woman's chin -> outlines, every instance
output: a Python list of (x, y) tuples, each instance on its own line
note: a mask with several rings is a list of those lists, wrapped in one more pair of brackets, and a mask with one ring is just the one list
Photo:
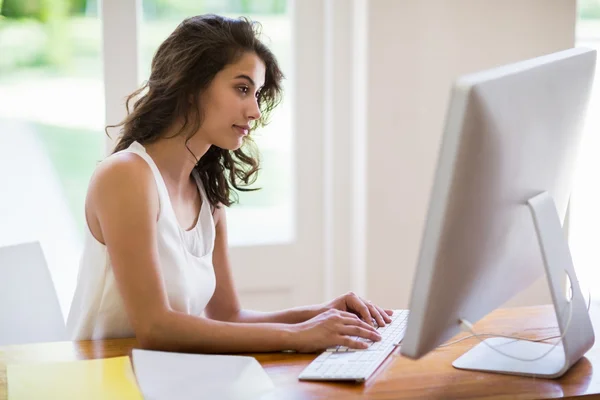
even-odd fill
[(240, 138), (232, 143), (232, 148), (229, 150), (237, 150), (241, 148), (243, 146), (244, 142), (244, 137), (240, 137)]
[(219, 147), (225, 150), (234, 151), (240, 149), (243, 144), (243, 140), (239, 140), (239, 141), (231, 143), (224, 143), (221, 145), (217, 147)]
[(224, 136), (212, 143), (219, 148), (226, 150), (233, 151), (240, 149), (243, 145), (245, 140), (245, 136), (239, 135), (233, 136)]

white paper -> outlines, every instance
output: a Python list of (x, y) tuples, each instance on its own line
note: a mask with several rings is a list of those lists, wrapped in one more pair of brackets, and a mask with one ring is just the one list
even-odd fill
[(146, 400), (222, 399), (227, 400), (251, 400), (258, 399), (275, 387), (270, 378), (255, 358), (243, 356), (192, 354), (153, 351), (133, 349), (132, 357), (135, 373), (141, 392)]

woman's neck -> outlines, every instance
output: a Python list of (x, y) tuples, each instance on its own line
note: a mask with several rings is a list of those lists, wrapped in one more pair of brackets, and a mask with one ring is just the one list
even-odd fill
[[(200, 140), (196, 136), (188, 142), (186, 148), (186, 138), (181, 135), (169, 138), (162, 138), (152, 143), (144, 145), (146, 152), (150, 155), (160, 171), (165, 181), (177, 191), (182, 191), (189, 185), (191, 173), (197, 162), (206, 152), (210, 148), (210, 144), (199, 144)], [(190, 150), (194, 153), (193, 155)]]

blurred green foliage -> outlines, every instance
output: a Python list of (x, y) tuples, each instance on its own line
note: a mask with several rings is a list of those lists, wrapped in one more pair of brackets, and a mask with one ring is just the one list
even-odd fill
[(264, 15), (277, 14), (282, 14), (286, 12), (287, 0), (197, 0), (193, 1), (187, 0), (143, 0), (144, 17), (149, 19), (158, 18), (163, 18), (171, 16), (192, 15), (207, 13), (222, 13), (229, 14), (233, 13), (242, 14), (260, 14)]
[[(267, 15), (272, 14), (282, 14), (286, 12), (287, 0), (143, 0), (144, 16), (152, 18), (162, 18), (172, 15), (212, 13), (226, 13), (259, 14)], [(0, 15), (14, 19), (31, 18), (43, 22), (47, 22), (53, 19), (57, 14), (80, 15), (97, 15), (98, 0), (0, 0)]]
[(66, 22), (69, 14), (70, 0), (3, 0), (0, 14), (4, 17), (0, 21), (0, 52), (3, 56), (0, 61), (0, 70), (28, 66), (51, 65), (60, 68), (68, 64), (70, 55), (67, 37), (68, 31)]
[(579, 18), (584, 19), (600, 19), (600, 0), (578, 0), (578, 12)]
[[(7, 72), (26, 67), (46, 67), (62, 73), (85, 57), (99, 57), (100, 47), (97, 35), (89, 35), (93, 29), (97, 29), (98, 0), (0, 0), (0, 72)], [(246, 15), (251, 14), (271, 15), (285, 14), (288, 0), (142, 0), (144, 20), (152, 21), (208, 13), (216, 13)]]

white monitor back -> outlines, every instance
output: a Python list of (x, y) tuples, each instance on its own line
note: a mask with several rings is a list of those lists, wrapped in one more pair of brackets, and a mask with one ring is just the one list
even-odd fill
[(440, 151), (410, 303), (410, 316), (401, 352), (412, 358), (419, 358), (454, 336), (460, 331), (459, 318), (475, 322), (527, 287), (544, 273), (539, 243), (527, 201), (542, 192), (549, 192), (556, 205), (560, 221), (564, 221), (570, 193), (572, 179), (593, 78), (596, 56), (595, 51), (584, 49), (572, 49), (458, 78), (453, 89)]

